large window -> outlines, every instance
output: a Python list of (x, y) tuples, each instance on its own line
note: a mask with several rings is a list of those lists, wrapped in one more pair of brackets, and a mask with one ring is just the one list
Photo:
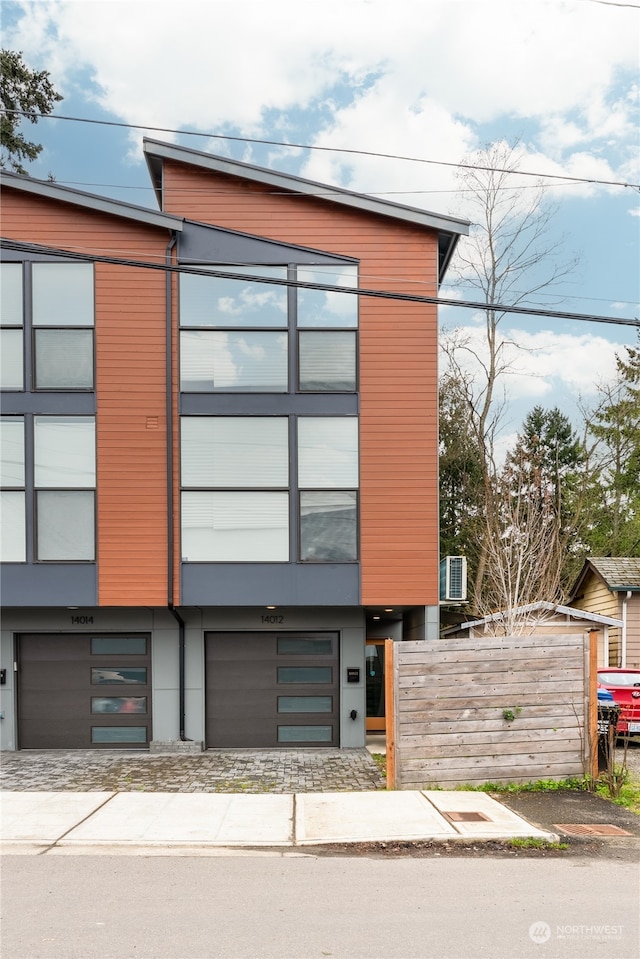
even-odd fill
[(280, 562), (289, 560), (289, 469), (288, 418), (282, 417), (183, 417), (181, 442), (182, 498), (182, 553), (184, 561), (259, 562)]
[(34, 424), (34, 483), (36, 502), (37, 559), (51, 561), (90, 561), (95, 559), (95, 425), (93, 417), (68, 417), (36, 416)]
[[(184, 562), (288, 562), (293, 542), (298, 560), (308, 562), (355, 562), (358, 557), (358, 417), (297, 417), (295, 449), (289, 450), (290, 417), (184, 416), (181, 422), (182, 546), (182, 557)], [(299, 503), (299, 521), (291, 531), (289, 519), (292, 504)], [(289, 460), (296, 457), (298, 466), (296, 474), (290, 477)]]
[[(2, 263), (2, 311), (0, 332), (2, 351), (1, 385), (4, 390), (92, 390), (94, 386), (94, 281), (92, 264), (35, 262), (30, 264)], [(25, 364), (26, 343), (30, 343), (31, 363)], [(31, 304), (25, 315), (24, 302)]]
[(358, 556), (357, 518), (358, 514), (357, 490), (359, 485), (358, 446), (358, 421), (356, 417), (303, 417), (298, 420), (298, 478), (300, 513), (299, 517), (300, 539), (300, 560), (310, 562), (354, 562)]
[(0, 421), (0, 518), (1, 525), (0, 536), (0, 560), (4, 562), (24, 562), (26, 558), (26, 518), (25, 445), (24, 416), (2, 417)]
[[(180, 277), (180, 383), (182, 392), (241, 392), (288, 393), (291, 374), (297, 392), (355, 392), (357, 388), (356, 365), (357, 296), (347, 290), (357, 290), (357, 267), (353, 265), (313, 267), (259, 266), (232, 267), (221, 265), (216, 269), (235, 274), (237, 278), (189, 274)], [(286, 278), (306, 284), (289, 294), (285, 283)], [(250, 275), (283, 281), (282, 285), (251, 280)], [(332, 290), (315, 289), (318, 285), (336, 287)]]
[(23, 357), (24, 345), (23, 295), (22, 272), (22, 263), (3, 263), (1, 267), (0, 304), (0, 383), (3, 389), (23, 390), (24, 386), (24, 361)]
[(256, 275), (271, 279), (287, 280), (286, 266), (221, 267), (223, 271), (237, 274), (238, 280), (214, 276), (183, 274), (180, 279), (180, 373), (181, 391), (189, 392), (288, 392), (287, 308), (287, 286), (264, 284), (246, 279), (246, 275)]

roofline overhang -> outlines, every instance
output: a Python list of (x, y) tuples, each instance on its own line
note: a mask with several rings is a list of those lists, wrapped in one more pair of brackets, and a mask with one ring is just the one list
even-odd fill
[[(622, 627), (623, 620), (593, 613), (575, 608), (543, 601), (536, 602), (512, 609), (512, 614), (522, 615), (534, 612), (548, 612), (563, 615), (577, 620), (615, 627)], [(481, 619), (459, 624), (443, 630), (442, 635), (452, 632), (470, 629), (502, 621), (506, 618), (505, 612), (499, 611)]]
[(139, 206), (62, 186), (50, 181), (43, 181), (19, 174), (2, 171), (0, 183), (4, 188), (13, 189), (41, 197), (67, 203), (97, 212), (132, 220), (151, 226), (178, 232), (182, 231), (183, 219), (174, 215), (156, 211)]
[(460, 236), (468, 235), (470, 227), (469, 221), (426, 211), (333, 186), (235, 160), (144, 137), (143, 148), (153, 186), (161, 209), (163, 205), (163, 191), (162, 160), (184, 163), (217, 173), (262, 184), (278, 190), (312, 197), (321, 201), (337, 204), (371, 214), (394, 219), (437, 231), (441, 238), (439, 245), (440, 273), (441, 281), (450, 261)]

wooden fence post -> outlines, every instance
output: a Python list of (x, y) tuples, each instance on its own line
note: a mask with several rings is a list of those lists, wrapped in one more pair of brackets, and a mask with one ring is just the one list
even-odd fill
[(593, 781), (597, 780), (599, 774), (598, 761), (598, 709), (597, 686), (597, 637), (599, 632), (595, 629), (590, 629), (588, 635), (588, 641), (589, 645), (588, 654), (589, 673), (588, 680), (588, 711), (586, 719), (590, 765), (590, 775)]
[(394, 789), (396, 784), (396, 719), (395, 696), (395, 641), (387, 638), (384, 645), (385, 706), (386, 748), (386, 776), (388, 789)]

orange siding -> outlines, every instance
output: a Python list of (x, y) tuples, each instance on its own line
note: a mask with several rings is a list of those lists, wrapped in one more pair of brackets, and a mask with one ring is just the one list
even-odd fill
[[(97, 263), (95, 268), (96, 308), (98, 538), (97, 542), (99, 605), (106, 606), (166, 605), (167, 599), (165, 349), (164, 273)], [(7, 189), (2, 192), (3, 236), (81, 252), (163, 261), (168, 232), (36, 197), (28, 197)]]
[[(364, 604), (404, 605), (438, 605), (437, 408), (437, 319), (435, 306), (363, 297), (360, 302), (360, 375), (362, 600)], [(166, 212), (261, 236), (360, 259), (360, 287), (435, 295), (437, 287), (437, 234), (418, 227), (305, 197), (272, 192), (270, 188), (167, 161), (164, 176)]]

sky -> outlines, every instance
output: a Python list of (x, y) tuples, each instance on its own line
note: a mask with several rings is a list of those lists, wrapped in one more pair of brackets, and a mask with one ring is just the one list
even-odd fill
[[(515, 178), (525, 197), (543, 181), (547, 186), (544, 202), (556, 205), (548, 242), (557, 247), (556, 262), (578, 259), (577, 266), (561, 284), (528, 300), (529, 305), (627, 319), (640, 316), (640, 4), (591, 0), (266, 0), (100, 0), (38, 0), (31, 2), (0, 1), (2, 47), (21, 51), (30, 67), (49, 71), (54, 86), (64, 97), (54, 114), (78, 120), (46, 118), (22, 131), (45, 147), (29, 174), (155, 209), (155, 200), (140, 147), (143, 134), (443, 214), (474, 219), (457, 167), (487, 145), (516, 142), (520, 168), (538, 176)], [(629, 326), (513, 315), (502, 320), (503, 335), (524, 349), (514, 349), (502, 443), (508, 446), (532, 406), (559, 407), (574, 417), (578, 402), (588, 406), (597, 400), (597, 386), (613, 378), (616, 354), (637, 342), (637, 330)], [(457, 329), (481, 350), (482, 317), (471, 309), (440, 308), (441, 337)], [(472, 289), (445, 283), (440, 294), (457, 299), (478, 299)], [(134, 129), (83, 121), (133, 125)]]

